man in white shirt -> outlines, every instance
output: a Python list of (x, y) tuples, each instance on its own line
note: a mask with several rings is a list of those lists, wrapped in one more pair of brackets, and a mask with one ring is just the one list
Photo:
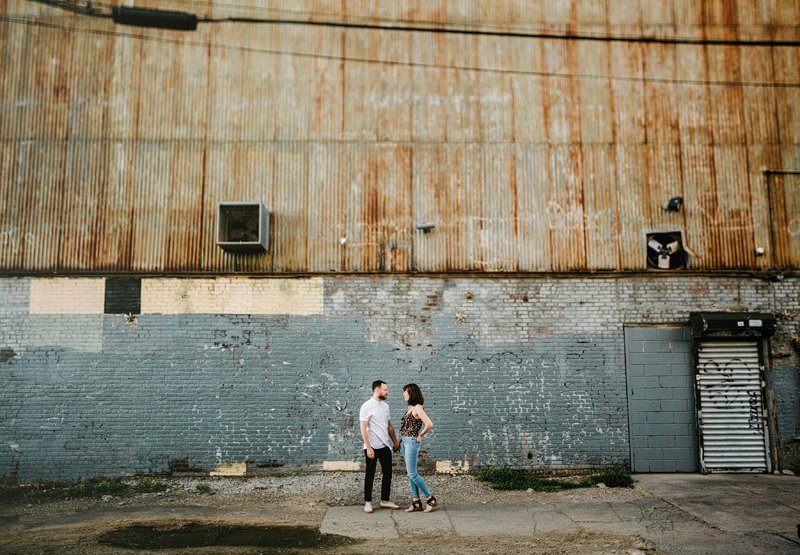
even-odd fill
[(364, 490), (365, 505), (363, 510), (367, 513), (373, 513), (372, 492), (377, 462), (380, 461), (382, 474), (381, 495), (380, 508), (399, 509), (399, 506), (389, 501), (391, 492), (392, 464), (392, 450), (398, 451), (400, 444), (390, 420), (390, 413), (389, 406), (385, 402), (389, 393), (387, 384), (381, 380), (377, 380), (372, 383), (373, 396), (361, 406), (359, 417), (361, 434), (364, 444), (364, 451), (366, 459), (366, 468)]

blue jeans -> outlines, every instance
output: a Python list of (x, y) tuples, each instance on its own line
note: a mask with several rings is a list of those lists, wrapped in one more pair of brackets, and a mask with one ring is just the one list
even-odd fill
[(411, 487), (413, 499), (420, 499), (420, 491), (425, 497), (429, 497), (431, 494), (429, 489), (423, 478), (417, 473), (418, 455), (421, 444), (417, 442), (416, 437), (406, 436), (402, 436), (402, 450), (407, 472)]

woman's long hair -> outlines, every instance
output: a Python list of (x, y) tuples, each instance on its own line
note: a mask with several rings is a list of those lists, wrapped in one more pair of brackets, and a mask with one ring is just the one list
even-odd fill
[(410, 405), (420, 405), (424, 404), (424, 398), (419, 387), (415, 383), (411, 383), (403, 386), (403, 391), (408, 392), (409, 396), (408, 403)]

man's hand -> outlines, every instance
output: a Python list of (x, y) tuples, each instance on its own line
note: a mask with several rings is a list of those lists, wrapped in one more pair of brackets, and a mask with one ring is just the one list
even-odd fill
[(367, 447), (366, 452), (367, 457), (370, 459), (374, 459), (375, 457), (375, 452), (373, 448), (369, 447)]
[(394, 444), (393, 449), (394, 452), (398, 452), (400, 449), (401, 442), (399, 440), (395, 440)]

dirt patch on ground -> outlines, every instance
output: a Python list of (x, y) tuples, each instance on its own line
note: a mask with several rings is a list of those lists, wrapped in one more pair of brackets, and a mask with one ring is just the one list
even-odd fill
[(523, 554), (620, 555), (643, 554), (654, 555), (660, 553), (638, 537), (594, 532), (557, 533), (539, 534), (526, 538), (496, 536), (481, 538), (437, 537), (423, 536), (385, 541), (362, 541), (321, 534), (312, 527), (269, 527), (233, 525), (227, 522), (160, 521), (155, 523), (117, 523), (98, 527), (65, 529), (21, 537), (3, 546), (3, 552), (9, 555), (39, 553), (48, 555), (65, 554), (110, 555), (156, 553), (164, 555), (190, 554), (203, 555), (243, 555), (296, 553), (301, 554), (360, 555), (411, 551), (421, 554), (461, 553), (468, 554)]
[(340, 536), (321, 534), (316, 528), (307, 526), (275, 526), (228, 524), (188, 521), (158, 521), (150, 523), (137, 523), (118, 527), (97, 536), (97, 543), (115, 547), (147, 550), (177, 548), (216, 547), (220, 548), (235, 547), (255, 547), (285, 550), (298, 549), (316, 549), (354, 544), (355, 541)]
[[(499, 536), (463, 538), (450, 534), (436, 537), (424, 534), (392, 540), (377, 539), (365, 541), (320, 534), (319, 529), (328, 507), (359, 505), (363, 475), (344, 473), (252, 479), (164, 480), (169, 486), (166, 492), (89, 499), (33, 501), (23, 498), (0, 505), (0, 552), (11, 555), (36, 553), (57, 555), (72, 554), (99, 555), (141, 554), (245, 555), (282, 553), (363, 554), (382, 552), (505, 554), (657, 554), (657, 550), (636, 536), (600, 532), (544, 533), (521, 538)], [(577, 497), (584, 501), (627, 501), (643, 495), (635, 490), (590, 489), (550, 494), (523, 492), (498, 492), (468, 476), (449, 477), (431, 476), (429, 481), (438, 497), (448, 507), (522, 503), (547, 503)], [(392, 496), (400, 503), (406, 494), (404, 481), (399, 480)]]

